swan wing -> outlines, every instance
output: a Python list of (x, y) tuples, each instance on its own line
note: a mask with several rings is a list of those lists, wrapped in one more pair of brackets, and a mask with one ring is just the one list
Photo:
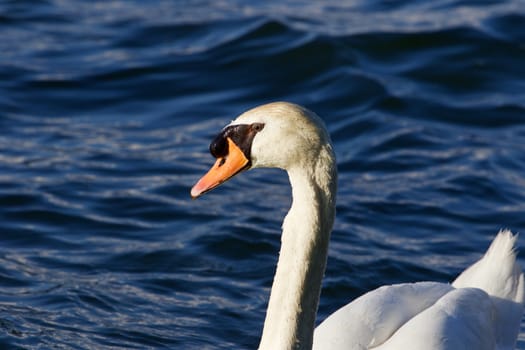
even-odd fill
[(521, 268), (517, 263), (515, 248), (517, 237), (505, 229), (498, 234), (483, 257), (460, 275), (451, 285), (438, 283), (426, 282), (385, 286), (364, 295), (334, 313), (316, 328), (314, 335), (314, 349), (372, 349), (376, 350), (411, 349), (443, 350), (450, 349), (510, 350), (514, 348), (522, 315), (525, 296), (524, 278)]
[(314, 349), (331, 349), (335, 350), (350, 349), (354, 350), (371, 349), (384, 343), (401, 327), (415, 316), (433, 305), (443, 296), (454, 289), (451, 285), (433, 282), (412, 283), (384, 286), (367, 293), (333, 313), (314, 330)]
[(397, 349), (416, 350), (475, 349), (484, 350), (495, 349), (494, 305), (490, 296), (479, 288), (466, 288), (456, 289), (447, 284), (428, 282), (384, 286), (366, 294), (337, 311), (316, 328), (314, 335), (314, 349), (353, 350), (373, 349), (378, 350), (392, 350)]
[(489, 294), (494, 306), (494, 325), (497, 349), (514, 349), (524, 309), (523, 305), (525, 300), (525, 285), (522, 270), (516, 259), (516, 246), (518, 235), (514, 235), (508, 230), (502, 230), (497, 235), (483, 257), (459, 275), (452, 285), (457, 288), (466, 288), (470, 287), (479, 288)]
[(452, 290), (439, 299), (435, 304), (413, 317), (394, 333), (385, 343), (372, 349), (377, 350), (392, 350), (396, 349), (415, 350), (425, 349), (432, 350), (466, 349), (489, 350), (496, 349), (496, 339), (494, 323), (494, 306), (489, 295), (479, 288), (463, 288)]

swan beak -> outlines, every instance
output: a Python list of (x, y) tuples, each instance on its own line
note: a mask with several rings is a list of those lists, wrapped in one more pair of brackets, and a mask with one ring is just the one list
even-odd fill
[(218, 186), (246, 168), (248, 166), (249, 162), (241, 149), (228, 137), (227, 139), (228, 145), (228, 153), (226, 156), (217, 158), (217, 160), (210, 170), (195, 184), (191, 190), (191, 197), (194, 199)]

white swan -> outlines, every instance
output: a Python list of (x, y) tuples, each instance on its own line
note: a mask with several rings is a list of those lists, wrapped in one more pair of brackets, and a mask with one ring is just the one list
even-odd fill
[(335, 199), (337, 176), (335, 160), (329, 136), (320, 118), (303, 107), (285, 102), (276, 102), (252, 109), (241, 115), (223, 130), (211, 144), (210, 151), (218, 159), (209, 172), (198, 181), (190, 192), (194, 198), (212, 189), (243, 170), (260, 167), (277, 167), (288, 171), (294, 201), (283, 223), (281, 250), (271, 293), (259, 349), (277, 350), (284, 349), (399, 349), (403, 350), (514, 349), (523, 311), (524, 297), (524, 279), (514, 251), (516, 237), (506, 230), (499, 233), (482, 259), (463, 272), (452, 284), (425, 282), (384, 286), (364, 295), (332, 314), (314, 330), (314, 324), (326, 262), (329, 239), (335, 213)]

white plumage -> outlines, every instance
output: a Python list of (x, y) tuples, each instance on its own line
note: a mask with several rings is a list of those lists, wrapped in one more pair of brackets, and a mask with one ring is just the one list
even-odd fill
[[(318, 349), (335, 350), (342, 349), (461, 350), (509, 350), (514, 348), (523, 311), (525, 289), (522, 271), (516, 260), (515, 246), (517, 237), (506, 231), (500, 231), (484, 256), (460, 275), (452, 284), (425, 282), (383, 286), (360, 297), (331, 315), (314, 330), (321, 285), (326, 263), (329, 239), (335, 214), (335, 200), (337, 177), (335, 158), (329, 136), (323, 123), (313, 112), (294, 104), (279, 102), (254, 108), (241, 115), (224, 130), (224, 138), (229, 138), (230, 149), (225, 150), (226, 141), (216, 141), (218, 160), (214, 167), (221, 175), (211, 175), (213, 169), (192, 188), (192, 195), (196, 197), (213, 188), (237, 173), (249, 167), (277, 167), (287, 171), (292, 188), (293, 203), (283, 223), (280, 255), (272, 288), (260, 348), (268, 350), (293, 349)], [(232, 152), (248, 145), (250, 149), (241, 149), (247, 158), (241, 158), (228, 174)]]
[(314, 349), (407, 349), (427, 349), (431, 350), (448, 349), (510, 350), (514, 348), (523, 311), (523, 297), (524, 287), (523, 274), (515, 261), (516, 257), (513, 249), (517, 236), (513, 236), (510, 231), (502, 231), (496, 236), (485, 256), (461, 274), (452, 285), (432, 282), (424, 282), (384, 286), (366, 294), (332, 314), (315, 330)]

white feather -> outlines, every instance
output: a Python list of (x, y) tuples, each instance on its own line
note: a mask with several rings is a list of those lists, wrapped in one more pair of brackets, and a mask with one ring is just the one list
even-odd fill
[(337, 176), (335, 159), (329, 136), (321, 119), (311, 112), (297, 105), (280, 102), (258, 107), (242, 114), (232, 124), (264, 123), (266, 127), (254, 137), (251, 152), (253, 167), (275, 167), (284, 169), (288, 172), (292, 188), (293, 202), (283, 224), (281, 251), (271, 292), (260, 348), (272, 350), (291, 349), (350, 349), (457, 350), (461, 349), (494, 350), (509, 350), (514, 348), (522, 315), (525, 294), (523, 275), (516, 261), (515, 247), (517, 238), (508, 231), (501, 231), (483, 257), (459, 276), (452, 284), (428, 282), (384, 286), (366, 294), (340, 309), (330, 316), (313, 331), (319, 298), (320, 288), (326, 262), (328, 243), (335, 213), (335, 199)]

